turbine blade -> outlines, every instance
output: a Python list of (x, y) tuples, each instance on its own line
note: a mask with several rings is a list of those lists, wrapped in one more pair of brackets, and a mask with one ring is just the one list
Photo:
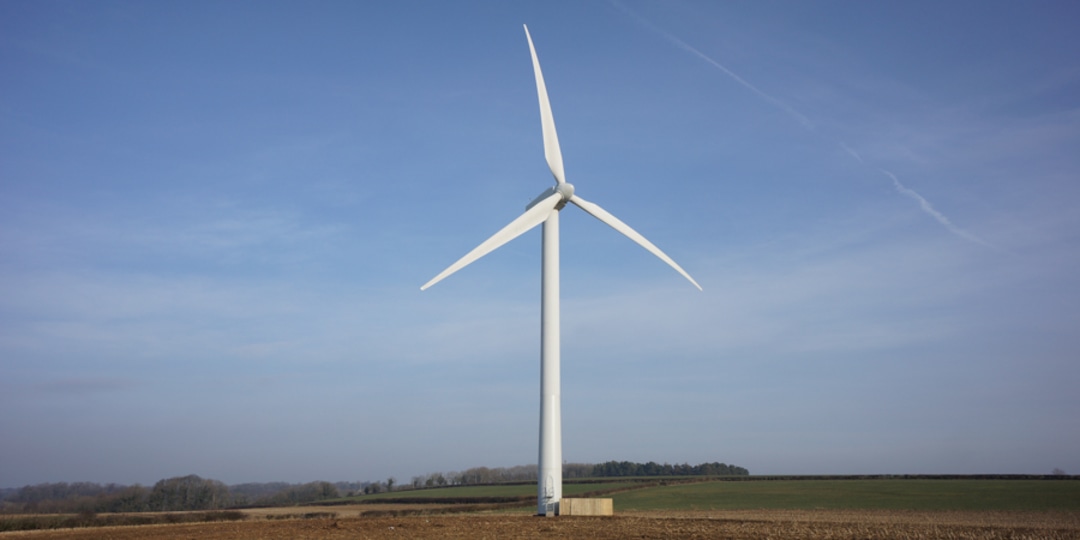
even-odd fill
[(523, 25), (526, 33), (532, 59), (540, 108), (545, 155), (546, 160), (553, 175), (559, 184), (565, 183), (565, 177), (561, 153), (547, 92), (536, 51), (532, 41), (527, 26)]
[(521, 215), (428, 282), (422, 286), (420, 290), (425, 290), (450, 275), (531, 229), (546, 220), (557, 204), (561, 201), (562, 195), (558, 193), (554, 193), (548, 197), (527, 210)]
[(629, 226), (599, 206), (583, 199), (575, 194), (571, 197), (570, 201), (586, 212), (623, 234), (665, 262), (688, 280), (701, 291), (703, 289), (693, 278), (674, 261), (661, 250), (644, 237)]

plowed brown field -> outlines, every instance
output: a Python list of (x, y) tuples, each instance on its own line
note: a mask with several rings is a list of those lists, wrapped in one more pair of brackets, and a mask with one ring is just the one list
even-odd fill
[(721, 511), (693, 513), (625, 513), (610, 517), (560, 517), (548, 518), (509, 514), (486, 514), (389, 517), (350, 517), (347, 511), (336, 516), (308, 519), (272, 519), (253, 515), (246, 521), (40, 531), (0, 534), (0, 540), (29, 538), (38, 539), (317, 539), (466, 538), (470, 539), (563, 538), (624, 539), (712, 538), (731, 539), (786, 538), (801, 539), (934, 538), (967, 539), (1080, 539), (1080, 512), (913, 512), (857, 511)]

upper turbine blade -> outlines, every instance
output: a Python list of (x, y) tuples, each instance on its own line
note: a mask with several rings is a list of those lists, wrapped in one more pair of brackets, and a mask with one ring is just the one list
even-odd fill
[(565, 177), (561, 153), (547, 92), (538, 58), (526, 24), (524, 26), (527, 37), (533, 64), (540, 108), (545, 152), (545, 157), (551, 171), (558, 183), (565, 183)]
[(520, 216), (453, 264), (421, 287), (421, 290), (425, 290), (453, 273), (487, 254), (546, 220), (563, 196), (559, 193), (554, 193), (527, 210)]
[(629, 226), (599, 206), (583, 199), (575, 194), (569, 201), (626, 236), (665, 262), (687, 279), (701, 291), (702, 288), (692, 277), (667, 255), (657, 247)]

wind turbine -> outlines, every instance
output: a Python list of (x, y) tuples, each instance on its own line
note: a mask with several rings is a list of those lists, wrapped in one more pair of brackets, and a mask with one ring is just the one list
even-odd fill
[(550, 516), (558, 513), (562, 492), (562, 463), (560, 386), (559, 255), (559, 213), (569, 202), (626, 236), (668, 264), (700, 290), (700, 285), (672, 259), (640, 234), (601, 207), (576, 195), (573, 185), (566, 182), (561, 154), (546, 88), (537, 55), (527, 26), (523, 24), (531, 54), (540, 108), (545, 158), (557, 183), (536, 197), (527, 207), (525, 212), (421, 287), (424, 290), (543, 222), (542, 249), (541, 360), (541, 396), (538, 481), (538, 514)]

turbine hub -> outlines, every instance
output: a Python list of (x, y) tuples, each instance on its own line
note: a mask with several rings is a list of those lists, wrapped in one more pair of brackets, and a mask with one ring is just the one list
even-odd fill
[(555, 208), (561, 210), (570, 200), (574, 193), (574, 186), (565, 182), (548, 188), (529, 203), (526, 208), (530, 209), (537, 204), (547, 198), (556, 193), (560, 195), (561, 199)]
[(555, 187), (555, 191), (561, 195), (564, 202), (568, 202), (574, 194), (574, 189), (573, 185), (567, 182), (563, 182)]

